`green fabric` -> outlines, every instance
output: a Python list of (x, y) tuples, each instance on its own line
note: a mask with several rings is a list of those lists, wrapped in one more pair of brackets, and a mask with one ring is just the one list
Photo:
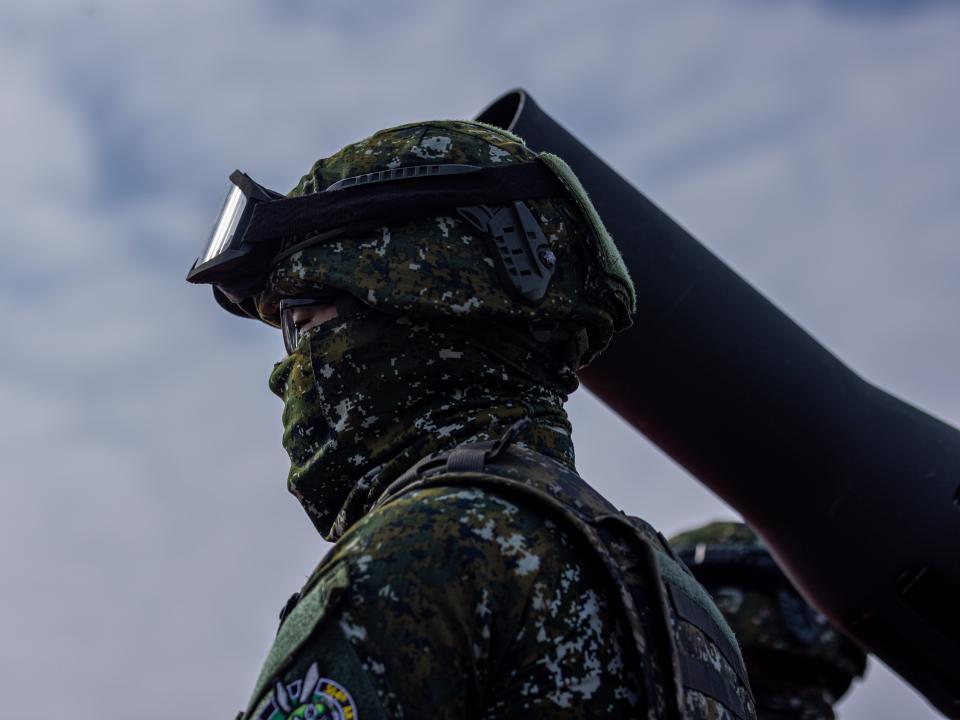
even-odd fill
[(283, 443), (291, 462), (287, 488), (299, 499), (320, 533), (333, 541), (370, 509), (385, 487), (424, 456), (462, 442), (496, 438), (521, 417), (535, 420), (521, 440), (573, 467), (574, 460), (569, 423), (564, 411), (565, 389), (555, 384), (560, 374), (529, 334), (501, 326), (495, 340), (507, 339), (501, 356), (486, 349), (495, 344), (491, 328), (435, 319), (424, 322), (363, 309), (349, 316), (337, 318), (305, 333), (296, 351), (276, 366), (270, 378), (270, 389), (284, 400)]
[(564, 181), (592, 226), (599, 245), (596, 249), (602, 272), (604, 276), (602, 283), (611, 285), (613, 291), (624, 298), (627, 314), (633, 314), (636, 309), (636, 293), (634, 285), (621, 254), (590, 199), (585, 189), (569, 165), (560, 156), (544, 152), (538, 156), (546, 164)]
[[(639, 614), (641, 633), (632, 638), (645, 663), (644, 673), (650, 673), (651, 686), (648, 695), (648, 714), (654, 717), (670, 716), (671, 697), (675, 696), (677, 678), (672, 678), (673, 666), (666, 653), (664, 634), (672, 635), (672, 644), (679, 654), (716, 673), (715, 679), (738, 697), (748, 716), (752, 716), (753, 701), (748, 688), (739, 683), (744, 664), (734, 655), (727, 655), (697, 626), (680, 618), (670, 605), (661, 609), (659, 598), (662, 590), (650, 585), (655, 581), (666, 584), (694, 583), (689, 589), (694, 601), (709, 606), (711, 600), (682, 567), (661, 551), (660, 560), (648, 560), (648, 553), (635, 551), (639, 543), (650, 549), (653, 557), (662, 540), (654, 530), (641, 520), (624, 516), (572, 471), (524, 449), (510, 447), (491, 464), (487, 464), (481, 477), (438, 471), (424, 482), (434, 483), (475, 482), (525, 498), (528, 494), (543, 512), (550, 512), (552, 520), (578, 528), (582, 538), (596, 537), (583, 523), (593, 527), (598, 523), (605, 527), (603, 542), (594, 542), (593, 554), (585, 561), (600, 568), (609, 565), (618, 567)], [(729, 712), (715, 697), (686, 687), (682, 695), (687, 718), (701, 720), (729, 720)], [(608, 525), (612, 517), (617, 518), (615, 530)], [(633, 532), (634, 540), (628, 540), (622, 532)], [(657, 568), (650, 568), (647, 562), (657, 562)], [(722, 617), (716, 624), (724, 629)], [(707, 607), (716, 622), (718, 616)]]
[(645, 716), (625, 633), (603, 575), (575, 536), (527, 505), (471, 487), (418, 490), (369, 513), (346, 533), (315, 580), (322, 584), (337, 567), (349, 567), (349, 584), (338, 603), (327, 608), (322, 625), (339, 627), (353, 652), (345, 652), (339, 637), (317, 632), (291, 652), (285, 682), (303, 676), (304, 668), (316, 661), (321, 674), (337, 681), (357, 697), (358, 681), (344, 679), (362, 673), (371, 685), (387, 717), (446, 719), (480, 718), (627, 718)]
[(498, 134), (514, 142), (525, 144), (524, 140), (514, 133), (508, 130), (499, 127), (495, 125), (475, 120), (467, 120), (461, 122), (466, 122), (485, 129), (493, 133)]
[(682, 592), (695, 602), (712, 617), (718, 627), (723, 632), (730, 644), (737, 651), (738, 659), (742, 664), (743, 659), (740, 653), (740, 647), (735, 636), (728, 623), (702, 585), (698, 582), (672, 558), (662, 551), (655, 548), (654, 553), (661, 576), (666, 583), (679, 587)]
[(692, 551), (700, 544), (710, 546), (749, 550), (765, 548), (758, 535), (745, 523), (724, 521), (715, 521), (671, 537), (669, 541), (672, 547), (678, 552), (683, 550)]
[(308, 639), (318, 625), (336, 606), (349, 582), (349, 569), (344, 562), (330, 568), (291, 612), (282, 626), (268, 655), (254, 689), (246, 714), (250, 717), (250, 711), (279, 671)]
[[(322, 692), (313, 694), (313, 702), (304, 702), (302, 698), (288, 702), (292, 706), (287, 710), (277, 706), (275, 699), (278, 692), (276, 682), (265, 688), (250, 717), (254, 720), (312, 720), (327, 720), (337, 717), (332, 714), (322, 714), (331, 710), (329, 696), (324, 698), (324, 686), (336, 688), (326, 690), (336, 699), (347, 700), (339, 704), (347, 711), (342, 716), (356, 720), (385, 720), (385, 715), (375, 688), (339, 624), (333, 617), (320, 621), (308, 644), (324, 648), (322, 663), (312, 659), (309, 654), (291, 655), (291, 660), (278, 682), (296, 690), (298, 680), (301, 684), (311, 671), (323, 676), (318, 688)], [(336, 684), (329, 683), (332, 678)]]
[[(388, 716), (513, 718), (528, 717), (661, 717), (668, 712), (663, 692), (672, 692), (671, 666), (659, 639), (666, 628), (682, 652), (714, 669), (731, 688), (738, 688), (735, 671), (702, 632), (669, 612), (669, 625), (656, 609), (658, 593), (647, 585), (658, 576), (645, 570), (647, 554), (631, 552), (632, 543), (617, 540), (591, 548), (593, 534), (583, 529), (592, 517), (607, 517), (614, 509), (570, 469), (526, 448), (513, 445), (481, 474), (438, 471), (425, 475), (426, 487), (411, 486), (375, 508), (345, 534), (307, 586), (324, 578), (333, 563), (349, 563), (351, 584), (339, 606), (339, 621)], [(608, 561), (621, 567), (640, 610), (640, 635), (634, 636), (606, 569)], [(690, 720), (729, 720), (727, 710), (712, 698), (692, 690), (683, 696)], [(301, 676), (306, 665), (330, 656), (331, 647), (318, 640), (302, 647), (292, 660)], [(649, 671), (656, 682), (645, 691), (641, 678)], [(741, 687), (735, 691), (750, 709), (749, 693)], [(667, 573), (683, 570), (666, 557)], [(637, 667), (633, 648), (640, 650), (641, 666)], [(643, 526), (639, 537), (648, 538), (649, 530)], [(299, 676), (287, 672), (285, 682)]]
[[(628, 327), (634, 304), (626, 276), (615, 262), (616, 249), (608, 238), (597, 245), (592, 226), (602, 227), (585, 195), (525, 201), (542, 228), (557, 262), (544, 299), (536, 306), (516, 298), (514, 288), (506, 286), (497, 269), (499, 255), (492, 247), (492, 239), (458, 216), (453, 207), (449, 213), (414, 219), (391, 221), (374, 228), (352, 230), (350, 234), (303, 247), (310, 234), (286, 239), (285, 248), (301, 247), (277, 263), (255, 303), (264, 321), (277, 325), (279, 299), (285, 296), (309, 296), (322, 288), (335, 287), (382, 311), (422, 318), (457, 318), (487, 324), (536, 322), (554, 329), (550, 349), (573, 373), (604, 349), (615, 331)], [(467, 121), (434, 121), (405, 125), (379, 132), (316, 163), (289, 195), (296, 197), (320, 192), (339, 179), (382, 170), (438, 163), (496, 166), (535, 161), (538, 156), (513, 135), (491, 126)], [(579, 187), (568, 168), (564, 180), (570, 187)]]

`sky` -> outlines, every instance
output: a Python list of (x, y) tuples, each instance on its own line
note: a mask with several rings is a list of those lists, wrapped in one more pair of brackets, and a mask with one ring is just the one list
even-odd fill
[[(956, 332), (960, 215), (960, 95), (960, 8), (945, 2), (750, 0), (672, 2), (341, 2), (314, 0), (171, 0), (161, 3), (54, 0), (6, 0), (0, 8), (0, 209), (5, 220), (0, 268), (0, 312), (6, 321), (0, 363), (0, 687), (5, 690), (2, 718), (231, 716), (244, 705), (275, 631), (277, 612), (327, 548), (284, 486), (287, 462), (280, 444), (280, 405), (265, 383), (283, 348), (277, 332), (223, 313), (204, 288), (182, 281), (208, 233), (234, 167), (272, 188), (289, 190), (314, 161), (380, 128), (419, 119), (472, 117), (502, 92), (518, 86), (865, 378), (953, 424), (960, 424), (960, 344)], [(581, 473), (616, 504), (669, 533), (736, 514), (582, 389), (569, 400)], [(908, 687), (876, 661), (840, 708), (840, 720), (939, 717)]]

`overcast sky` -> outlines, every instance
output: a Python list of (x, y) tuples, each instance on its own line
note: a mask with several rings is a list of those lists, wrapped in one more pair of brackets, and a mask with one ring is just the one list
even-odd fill
[[(280, 403), (266, 389), (267, 375), (283, 349), (276, 332), (222, 313), (204, 288), (182, 282), (220, 205), (228, 174), (237, 166), (270, 187), (289, 190), (314, 161), (379, 128), (419, 119), (472, 116), (503, 91), (521, 84), (551, 113), (800, 323), (868, 379), (952, 423), (960, 424), (960, 350), (956, 322), (960, 291), (960, 141), (960, 12), (953, 3), (876, 1), (524, 2), (327, 2), (319, 0), (167, 0), (161, 3), (5, 0), (0, 8), (0, 207), (3, 219), (0, 306), (5, 328), (0, 361), (0, 680), (4, 718), (231, 717), (244, 704), (275, 630), (277, 611), (325, 550), (298, 504), (285, 491), (286, 457), (280, 445)], [(570, 402), (581, 473), (620, 506), (671, 532), (733, 513), (582, 390)], [(938, 717), (909, 689), (876, 662), (839, 713), (842, 720)]]

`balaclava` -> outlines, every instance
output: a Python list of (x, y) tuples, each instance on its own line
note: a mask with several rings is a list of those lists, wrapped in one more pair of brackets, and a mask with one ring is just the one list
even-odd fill
[(489, 349), (490, 339), (466, 330), (463, 321), (416, 320), (406, 315), (390, 315), (363, 306), (345, 317), (339, 317), (306, 333), (295, 352), (275, 367), (269, 387), (284, 400), (284, 445), (291, 459), (289, 488), (300, 500), (321, 534), (333, 540), (367, 511), (390, 482), (427, 454), (465, 442), (497, 437), (521, 417), (535, 420), (519, 441), (573, 466), (570, 427), (562, 407), (567, 395), (560, 388), (518, 351), (513, 358), (500, 358)]
[[(292, 461), (288, 483), (323, 536), (334, 541), (372, 506), (385, 487), (427, 454), (466, 442), (496, 438), (520, 418), (532, 420), (515, 440), (571, 467), (574, 461), (569, 422), (562, 407), (568, 393), (577, 387), (576, 369), (603, 349), (613, 332), (626, 326), (633, 308), (633, 289), (610, 239), (569, 169), (558, 164), (567, 187), (577, 186), (568, 197), (526, 202), (548, 241), (553, 275), (544, 298), (533, 304), (511, 292), (490, 242), (476, 227), (455, 214), (389, 223), (316, 244), (292, 237), (286, 245), (297, 248), (276, 265), (256, 303), (263, 319), (276, 325), (280, 297), (310, 297), (337, 291), (352, 299), (338, 317), (306, 332), (294, 352), (276, 366), (270, 380), (270, 389), (284, 400), (284, 445)], [(478, 165), (536, 160), (519, 139), (500, 130), (469, 122), (434, 122), (385, 130), (316, 164), (290, 196), (319, 192), (337, 180), (376, 170), (428, 163), (461, 163)]]

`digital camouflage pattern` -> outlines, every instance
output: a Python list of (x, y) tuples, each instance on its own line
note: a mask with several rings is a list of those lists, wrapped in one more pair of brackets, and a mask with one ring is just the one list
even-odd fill
[[(559, 385), (563, 370), (526, 332), (503, 325), (495, 334), (486, 326), (472, 327), (440, 318), (416, 321), (407, 316), (388, 315), (365, 307), (346, 317), (340, 317), (306, 332), (295, 352), (277, 365), (270, 379), (270, 389), (284, 400), (283, 443), (292, 462), (287, 487), (301, 502), (320, 532), (333, 541), (370, 509), (384, 488), (426, 454), (464, 442), (495, 437), (523, 416), (536, 420), (521, 440), (571, 465), (575, 462), (569, 422), (562, 408), (567, 396)], [(487, 348), (500, 344), (500, 356)]]
[[(459, 218), (443, 217), (407, 221), (301, 249), (278, 263), (257, 303), (264, 320), (277, 323), (279, 298), (340, 291), (354, 298), (360, 306), (356, 317), (344, 317), (306, 333), (296, 351), (273, 370), (270, 389), (284, 400), (284, 445), (292, 461), (287, 483), (324, 536), (334, 540), (369, 508), (381, 489), (427, 453), (467, 441), (494, 437), (520, 416), (536, 420), (532, 434), (550, 436), (540, 443), (573, 464), (568, 422), (562, 408), (567, 393), (577, 388), (576, 369), (605, 346), (614, 330), (627, 326), (634, 299), (629, 277), (609, 270), (615, 263), (590, 258), (595, 233), (584, 204), (572, 197), (527, 203), (536, 214), (558, 260), (548, 293), (536, 308), (516, 299), (501, 281), (487, 240)], [(383, 131), (315, 164), (291, 195), (312, 194), (343, 178), (379, 170), (438, 162), (489, 165), (535, 160), (536, 156), (510, 133), (478, 123), (446, 121), (408, 125)]]
[(834, 720), (833, 706), (865, 670), (866, 655), (805, 602), (779, 569), (757, 535), (744, 523), (716, 522), (671, 538), (671, 542), (711, 594), (735, 633), (743, 651), (761, 719)]
[[(456, 218), (434, 217), (399, 223), (297, 250), (278, 262), (257, 302), (263, 320), (276, 323), (279, 298), (341, 291), (355, 302), (338, 303), (339, 316), (304, 333), (296, 349), (273, 369), (269, 387), (284, 400), (284, 445), (291, 459), (288, 487), (301, 501), (319, 531), (337, 542), (286, 615), (248, 707), (248, 718), (583, 717), (749, 719), (755, 716), (740, 657), (721, 616), (702, 589), (654, 542), (657, 533), (637, 530), (577, 477), (564, 401), (576, 385), (575, 370), (604, 347), (614, 331), (627, 326), (634, 301), (632, 285), (611, 258), (612, 249), (597, 250), (597, 231), (580, 196), (529, 203), (558, 260), (546, 297), (535, 307), (503, 287), (486, 241)], [(531, 160), (532, 154), (512, 135), (475, 123), (433, 122), (388, 130), (316, 164), (292, 194), (316, 192), (344, 177), (409, 164), (453, 162), (483, 165)], [(481, 475), (449, 474), (444, 486), (414, 491), (377, 507), (386, 490), (425, 457), (497, 438), (520, 418), (509, 456), (524, 460)], [(519, 488), (536, 486), (546, 498), (560, 486), (573, 488), (559, 511), (517, 495)], [(578, 514), (613, 518), (585, 535), (568, 521)], [(490, 485), (497, 471), (509, 485)]]
[[(535, 306), (519, 301), (504, 287), (486, 236), (451, 210), (449, 215), (393, 222), (347, 238), (340, 237), (303, 249), (280, 261), (268, 278), (267, 289), (256, 298), (259, 311), (264, 320), (277, 325), (280, 296), (309, 296), (320, 288), (336, 287), (385, 312), (486, 322), (536, 322), (556, 326), (553, 339), (573, 372), (605, 348), (614, 331), (628, 327), (635, 302), (633, 286), (614, 247), (606, 261), (590, 218), (592, 207), (586, 199), (579, 205), (572, 197), (527, 201), (558, 261), (544, 301)], [(435, 163), (453, 163), (492, 167), (537, 159), (516, 136), (491, 126), (465, 121), (437, 121), (391, 128), (318, 161), (290, 194), (291, 198), (318, 192), (341, 179), (375, 171)], [(289, 238), (291, 247), (305, 238)]]
[[(344, 678), (343, 669), (324, 667), (331, 654), (350, 657), (373, 686), (364, 692), (354, 689), (350, 680), (341, 680), (358, 704), (359, 717), (426, 718), (636, 716), (640, 700), (633, 676), (625, 663), (626, 640), (594, 571), (578, 563), (574, 538), (530, 509), (472, 488), (438, 488), (410, 495), (362, 519), (344, 538), (324, 565), (320, 578), (339, 566), (346, 566), (350, 581), (335, 607), (328, 608), (321, 622), (333, 628), (320, 630), (321, 643), (306, 642), (298, 651), (283, 678), (290, 681), (300, 678), (315, 661), (322, 672)], [(329, 633), (339, 636), (331, 648)]]
[[(362, 718), (397, 717), (476, 718), (656, 718), (675, 717), (679, 680), (672, 675), (669, 644), (718, 675), (738, 696), (743, 717), (753, 717), (749, 691), (737, 682), (737, 672), (707, 636), (660, 602), (658, 564), (681, 566), (661, 551), (655, 551), (656, 536), (645, 524), (631, 525), (565, 465), (528, 449), (513, 446), (483, 473), (408, 473), (412, 486), (388, 489), (389, 501), (380, 503), (346, 533), (306, 584), (300, 602), (286, 620), (252, 698), (249, 718), (277, 718), (278, 695), (310, 673), (337, 678)], [(720, 703), (697, 690), (683, 689), (684, 717), (717, 720), (735, 717)], [(625, 570), (631, 598), (637, 599), (634, 627), (609, 573), (609, 565)], [(607, 544), (577, 528), (613, 514), (617, 518)], [(311, 603), (310, 620), (305, 626), (297, 611)], [(628, 537), (641, 538), (648, 552), (639, 553)], [(668, 628), (673, 640), (663, 645), (662, 632)], [(318, 613), (315, 596), (324, 598)]]

